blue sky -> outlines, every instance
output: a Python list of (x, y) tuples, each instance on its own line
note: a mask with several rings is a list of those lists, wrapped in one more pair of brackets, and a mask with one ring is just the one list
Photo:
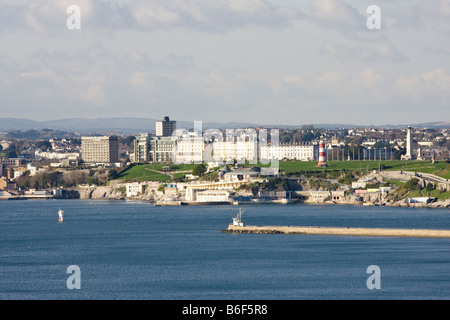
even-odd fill
[[(47, 120), (75, 117), (137, 117), (160, 118), (168, 114), (173, 119), (190, 121), (245, 122), (272, 124), (348, 123), (365, 125), (403, 124), (450, 120), (450, 1), (363, 1), (325, 0), (298, 1), (284, 0), (174, 0), (156, 1), (46, 0), (40, 1), (18, 0), (0, 0), (0, 116)], [(66, 28), (67, 6), (77, 4), (81, 10), (81, 30), (70, 30)], [(367, 7), (374, 4), (381, 8), (381, 30), (370, 30), (366, 27)]]

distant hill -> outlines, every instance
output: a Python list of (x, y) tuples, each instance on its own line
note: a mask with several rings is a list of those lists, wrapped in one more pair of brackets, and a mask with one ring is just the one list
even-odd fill
[[(24, 131), (34, 129), (36, 130), (49, 129), (82, 133), (94, 133), (105, 134), (113, 131), (114, 133), (135, 134), (142, 132), (154, 132), (156, 119), (146, 118), (96, 118), (92, 119), (86, 118), (74, 118), (45, 121), (36, 121), (27, 119), (13, 118), (0, 118), (0, 131), (10, 131), (17, 130)], [(231, 129), (251, 127), (261, 127), (287, 129), (301, 128), (304, 125), (265, 125), (250, 123), (228, 122), (229, 123), (211, 122), (203, 122), (203, 129), (213, 128), (222, 129)], [(410, 124), (414, 127), (423, 128), (421, 127), (436, 128), (450, 128), (450, 121), (434, 122), (415, 124)], [(340, 129), (360, 127), (365, 127), (365, 126), (346, 124), (312, 124), (314, 128), (333, 129), (340, 128)], [(189, 129), (194, 127), (194, 121), (177, 121), (177, 128), (184, 128)], [(380, 126), (369, 126), (372, 127), (397, 128), (403, 128), (407, 125), (384, 125)]]

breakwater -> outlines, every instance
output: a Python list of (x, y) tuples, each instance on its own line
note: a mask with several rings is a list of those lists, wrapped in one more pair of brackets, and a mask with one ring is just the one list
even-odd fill
[(227, 229), (221, 231), (227, 233), (242, 233), (265, 234), (300, 234), (309, 235), (360, 236), (398, 237), (418, 237), (441, 238), (450, 238), (450, 230), (426, 229), (396, 229), (374, 228), (361, 228), (327, 227), (285, 226), (240, 226), (230, 225)]

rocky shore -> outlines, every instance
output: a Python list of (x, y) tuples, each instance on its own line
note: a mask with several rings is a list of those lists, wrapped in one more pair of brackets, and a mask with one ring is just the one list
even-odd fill
[[(123, 189), (107, 186), (101, 186), (97, 187), (90, 187), (76, 188), (69, 193), (71, 198), (109, 200), (125, 200), (148, 201), (154, 203), (163, 201), (169, 197), (175, 198), (180, 201), (184, 201), (183, 197), (178, 197), (174, 194), (168, 195), (154, 187), (155, 188), (146, 188), (142, 194), (131, 196), (127, 196)], [(311, 204), (346, 204), (370, 206), (408, 207), (425, 208), (450, 208), (450, 199), (449, 199), (427, 203), (409, 203), (407, 199), (403, 199), (395, 201), (388, 198), (387, 194), (373, 193), (374, 194), (354, 195), (355, 194), (349, 195), (338, 201), (307, 201), (290, 201), (293, 202), (303, 202)], [(79, 193), (78, 197), (73, 195)]]

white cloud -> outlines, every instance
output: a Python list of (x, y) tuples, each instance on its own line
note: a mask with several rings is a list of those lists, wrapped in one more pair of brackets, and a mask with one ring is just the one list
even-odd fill
[(450, 95), (450, 75), (448, 75), (441, 69), (437, 69), (430, 72), (422, 74), (421, 77), (429, 86), (436, 89), (444, 92), (448, 92)]
[(353, 7), (351, 5), (340, 0), (310, 0), (310, 14), (312, 21), (321, 26), (334, 28), (359, 29), (363, 26), (365, 26), (365, 18)]
[(170, 10), (163, 5), (156, 2), (140, 2), (132, 6), (130, 10), (138, 26), (143, 28), (150, 29), (160, 27), (173, 27), (180, 23), (181, 21), (180, 15)]
[(137, 71), (131, 76), (130, 81), (131, 84), (136, 87), (146, 88), (150, 87), (154, 85), (154, 83), (148, 73), (139, 71)]
[(26, 26), (31, 30), (39, 33), (60, 34), (66, 31), (65, 22), (68, 16), (66, 10), (69, 5), (80, 5), (82, 28), (94, 32), (116, 32), (120, 30), (140, 30), (151, 31), (163, 29), (184, 28), (210, 32), (226, 32), (238, 28), (254, 25), (272, 28), (281, 28), (289, 26), (295, 20), (302, 16), (300, 11), (292, 7), (284, 7), (265, 0), (226, 0), (190, 2), (179, 0), (153, 0), (149, 1), (137, 0), (119, 4), (115, 1), (97, 0), (48, 0), (40, 2), (30, 1), (24, 5), (0, 4), (0, 19), (4, 16), (9, 25), (5, 28), (0, 29), (18, 30)]
[(336, 72), (328, 72), (319, 76), (316, 81), (316, 84), (321, 87), (326, 87), (335, 85), (339, 80), (340, 79), (340, 75)]
[(412, 76), (404, 76), (400, 77), (396, 80), (395, 85), (399, 93), (410, 99), (417, 100), (423, 100), (427, 98), (440, 99), (444, 101), (450, 97), (450, 76), (443, 69), (435, 69), (435, 70)]
[[(356, 0), (313, 0), (306, 4), (298, 1), (254, 0), (113, 0), (21, 1), (16, 4), (11, 1), (0, 3), (0, 45), (2, 49), (0, 60), (0, 94), (3, 105), (11, 105), (18, 114), (31, 114), (43, 118), (66, 112), (68, 117), (81, 113), (99, 116), (108, 108), (113, 116), (119, 114), (154, 114), (164, 110), (180, 119), (196, 117), (211, 121), (234, 120), (252, 121), (257, 117), (261, 123), (287, 123), (337, 121), (359, 119), (375, 122), (379, 119), (386, 119), (389, 109), (407, 110), (412, 118), (422, 110), (417, 106), (426, 104), (442, 112), (444, 117), (449, 115), (450, 84), (448, 64), (450, 48), (447, 38), (450, 22), (446, 18), (448, 1), (404, 1), (394, 4), (386, 0), (380, 3), (383, 21), (380, 32), (370, 32), (366, 27), (366, 5)], [(66, 27), (66, 5), (70, 4), (82, 4), (82, 31), (68, 31)], [(425, 27), (419, 31), (399, 27), (399, 23), (418, 16)], [(399, 110), (395, 118), (381, 122), (395, 122), (401, 119)], [(370, 113), (375, 107), (386, 112)], [(432, 12), (436, 12), (436, 21), (432, 21)]]
[(410, 59), (402, 53), (397, 48), (387, 41), (378, 41), (371, 43), (367, 43), (363, 46), (359, 45), (353, 46), (346, 44), (334, 44), (328, 41), (320, 46), (320, 53), (331, 56), (341, 61), (353, 61), (376, 62), (380, 61), (391, 62), (406, 62)]
[(383, 82), (383, 76), (379, 74), (375, 73), (376, 72), (372, 69), (365, 69), (360, 72), (357, 78), (357, 83), (361, 85), (363, 87), (367, 89), (374, 89), (375, 87)]

